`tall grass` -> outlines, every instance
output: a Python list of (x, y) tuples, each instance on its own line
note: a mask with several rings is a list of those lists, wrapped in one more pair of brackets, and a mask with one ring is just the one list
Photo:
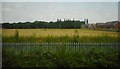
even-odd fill
[[(120, 55), (120, 51), (115, 49), (107, 48), (103, 47), (101, 51), (99, 47), (95, 48), (90, 47), (85, 50), (87, 51), (84, 51), (84, 48), (80, 48), (80, 50), (79, 51), (75, 51), (69, 52), (71, 51), (65, 51), (65, 46), (62, 46), (55, 49), (58, 49), (54, 52), (53, 52), (45, 51), (47, 52), (42, 52), (40, 48), (37, 48), (39, 50), (35, 50), (37, 49), (32, 47), (29, 47), (32, 49), (27, 52), (27, 53), (22, 51), (22, 49), (17, 50), (12, 47), (9, 47), (8, 45), (9, 50), (6, 50), (8, 49), (4, 47), (3, 50), (4, 54), (3, 55), (3, 67), (8, 67), (6, 66), (15, 67), (54, 67), (52, 68), (61, 67), (67, 68), (82, 67), (92, 67), (96, 68), (101, 67), (109, 67), (107, 68), (115, 67), (119, 67), (120, 62), (119, 64), (120, 59), (118, 58)], [(40, 47), (39, 45), (38, 47)], [(25, 49), (25, 46), (24, 47)]]
[[(52, 46), (52, 50), (50, 51), (49, 51), (45, 48), (44, 48), (45, 46), (10, 46), (3, 46), (3, 67), (9, 66), (12, 67), (54, 67), (52, 68), (57, 67), (71, 68), (71, 69), (75, 67), (92, 67), (96, 68), (101, 67), (119, 67), (120, 61), (118, 57), (120, 57), (120, 53), (119, 48), (114, 48), (116, 49), (109, 47), (111, 46), (104, 46), (100, 47), (98, 46), (94, 48), (91, 46), (87, 47), (83, 46), (79, 47), (80, 50), (76, 51), (74, 51), (74, 46), (71, 46), (71, 49), (73, 50), (69, 50), (64, 44), (66, 42), (73, 42), (71, 43), (79, 42), (83, 42), (87, 43), (92, 42), (94, 43), (99, 42), (109, 43), (114, 42), (118, 42), (118, 37), (110, 36), (106, 35), (98, 36), (81, 36), (77, 35), (79, 34), (78, 30), (75, 30), (73, 36), (71, 36), (71, 37), (67, 35), (63, 36), (56, 36), (50, 35), (46, 37), (38, 36), (40, 37), (34, 37), (37, 35), (33, 34), (33, 35), (28, 37), (20, 36), (20, 34), (18, 30), (17, 29), (14, 36), (3, 36), (3, 43), (10, 42), (28, 42), (32, 43), (37, 42), (56, 42), (60, 42), (63, 44), (60, 46)], [(50, 46), (49, 49), (51, 49)], [(28, 52), (25, 52), (26, 51)]]
[(16, 30), (15, 35), (15, 41), (18, 42), (19, 40), (19, 34), (18, 30)]
[(41, 37), (43, 36), (36, 37), (34, 33), (33, 35), (28, 37), (20, 36), (19, 37), (19, 33), (17, 29), (14, 36), (3, 36), (3, 40), (2, 38), (3, 42), (89, 42), (87, 43), (92, 42), (118, 42), (119, 41), (118, 37), (110, 36), (106, 35), (98, 36), (79, 36), (79, 34), (77, 30), (75, 30), (73, 36), (71, 36), (71, 37), (67, 35), (65, 36), (57, 36), (49, 35), (46, 37)]

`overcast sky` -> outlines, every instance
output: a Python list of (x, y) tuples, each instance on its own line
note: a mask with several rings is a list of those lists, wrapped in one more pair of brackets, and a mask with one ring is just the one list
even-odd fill
[(2, 0), (2, 2), (119, 2), (119, 0)]
[(103, 22), (109, 21), (118, 20), (118, 3), (116, 2), (3, 2), (2, 5), (2, 12), (3, 12), (2, 14), (3, 22), (15, 22), (32, 21), (40, 20), (47, 21), (56, 21), (57, 18), (64, 19), (73, 19), (73, 18), (77, 20), (80, 19), (78, 20), (83, 20), (84, 18), (88, 18), (88, 19), (90, 23)]

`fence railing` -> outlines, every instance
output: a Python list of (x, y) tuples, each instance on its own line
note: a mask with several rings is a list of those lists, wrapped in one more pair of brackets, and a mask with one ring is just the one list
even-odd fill
[(64, 43), (50, 42), (49, 43), (45, 42), (43, 43), (3, 43), (2, 46), (3, 50), (13, 50), (13, 48), (15, 52), (22, 51), (23, 52), (36, 51), (36, 50), (44, 52), (47, 51), (55, 52), (56, 51), (59, 49), (60, 50), (64, 49), (66, 51), (73, 51), (71, 52), (75, 51), (79, 51), (83, 50), (86, 51), (91, 49), (94, 48), (101, 50), (106, 50), (106, 49), (110, 51), (111, 50), (116, 50), (120, 49), (120, 44), (118, 43), (78, 43), (72, 42), (74, 43), (68, 42)]
[(50, 42), (36, 43), (30, 43), (24, 42), (26, 43), (3, 43), (2, 46), (120, 46), (120, 43), (116, 42), (117, 43), (88, 43), (82, 42), (83, 43), (76, 42), (78, 43), (72, 42), (67, 42), (63, 43), (59, 42)]
[(2, 44), (3, 50), (9, 50), (10, 51), (11, 50), (17, 53), (20, 52), (22, 52), (27, 53), (32, 51), (35, 52), (35, 51), (48, 52), (48, 51), (51, 52), (55, 52), (59, 50), (62, 50), (60, 51), (64, 50), (68, 52), (81, 51), (86, 51), (84, 52), (88, 51), (93, 48), (98, 49), (102, 51), (105, 50), (110, 50), (108, 51), (115, 50), (119, 50), (120, 48), (120, 44), (118, 43), (72, 43), (68, 42), (64, 43), (57, 43), (51, 42), (49, 43), (46, 42), (42, 43), (4, 43)]

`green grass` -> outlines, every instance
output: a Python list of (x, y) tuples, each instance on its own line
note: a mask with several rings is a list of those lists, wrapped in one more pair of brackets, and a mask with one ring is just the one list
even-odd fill
[(101, 36), (106, 35), (116, 37), (118, 37), (118, 32), (103, 31), (95, 30), (85, 29), (2, 29), (2, 32), (3, 36), (14, 36), (16, 32), (16, 30), (18, 30), (19, 34), (19, 36), (27, 37), (32, 36), (33, 36), (34, 33), (35, 37), (40, 37), (38, 36), (45, 37), (50, 35), (58, 37), (61, 36), (66, 36), (66, 35), (70, 37), (72, 37), (74, 35), (75, 31), (76, 30), (77, 30), (78, 34), (80, 37), (83, 36)]
[[(119, 46), (98, 46), (100, 45), (94, 46), (75, 46), (74, 45), (68, 46), (63, 44), (67, 42), (72, 43), (78, 42), (81, 43), (118, 43), (119, 41), (118, 36), (116, 32), (108, 32), (89, 30), (73, 30), (72, 29), (68, 31), (69, 30), (66, 30), (62, 29), (60, 33), (63, 35), (61, 36), (56, 36), (60, 30), (53, 30), (47, 29), (46, 31), (40, 30), (40, 33), (50, 33), (52, 30), (53, 34), (45, 34), (45, 36), (41, 35), (40, 34), (38, 38), (36, 34), (34, 34), (36, 30), (32, 31), (34, 30), (32, 29), (28, 33), (24, 33), (29, 30), (21, 30), (15, 31), (11, 30), (12, 32), (8, 31), (10, 30), (4, 31), (4, 33), (2, 36), (2, 42), (5, 43), (41, 43), (48, 42), (46, 43), (55, 42), (62, 43), (62, 45), (60, 46), (38, 46), (26, 46), (28, 45), (20, 46), (3, 46), (3, 67), (9, 66), (12, 67), (67, 67), (71, 68), (78, 67), (96, 67), (94, 68), (103, 67), (119, 67), (120, 63), (120, 50)], [(28, 34), (29, 36), (25, 37), (27, 36), (22, 36), (23, 34)], [(4, 34), (8, 32), (10, 32), (10, 37), (9, 34), (5, 35)], [(30, 32), (34, 32), (30, 34), (32, 35), (29, 35)], [(14, 36), (11, 36), (11, 32), (13, 35)], [(71, 32), (72, 30), (72, 35), (71, 36)], [(37, 31), (39, 31), (38, 28)], [(63, 32), (64, 30), (65, 34)], [(93, 34), (95, 35), (90, 35)], [(14, 34), (13, 33), (14, 31)]]
[[(93, 30), (87, 30), (85, 31), (84, 29), (83, 31), (79, 30), (74, 30), (74, 33), (72, 33), (72, 36), (66, 35), (62, 36), (58, 36), (50, 35), (50, 34), (44, 37), (41, 35), (38, 36), (40, 37), (36, 37), (36, 34), (34, 33), (30, 36), (25, 37), (27, 36), (21, 36), (21, 32), (19, 32), (24, 30), (18, 30), (14, 31), (14, 36), (7, 36), (3, 34), (2, 38), (3, 36), (3, 42), (105, 42), (103, 43), (107, 42), (111, 43), (109, 42), (118, 42), (119, 41), (118, 38), (119, 38), (116, 32), (116, 36), (114, 33), (114, 35), (109, 33), (108, 31), (108, 33), (104, 32), (105, 33), (107, 34), (103, 34), (99, 35), (98, 35), (98, 33), (99, 32), (99, 34), (100, 34), (101, 31), (100, 31), (97, 32)], [(90, 36), (86, 35), (79, 36), (82, 34), (86, 32), (87, 31), (88, 34), (91, 34), (93, 31), (93, 35), (94, 33), (97, 34), (97, 36), (88, 35)], [(60, 30), (63, 31), (65, 30)], [(53, 29), (52, 31), (54, 31)], [(69, 31), (70, 33), (70, 30)]]
[[(112, 48), (109, 46), (96, 47), (94, 46), (95, 47), (89, 46), (91, 47), (85, 47), (81, 46), (78, 51), (74, 49), (73, 45), (71, 49), (72, 50), (66, 50), (68, 49), (64, 47), (66, 46), (59, 47), (55, 47), (57, 46), (52, 47), (52, 50), (50, 49), (51, 47), (47, 49), (49, 49), (49, 51), (43, 46), (38, 46), (34, 47), (30, 46), (23, 46), (23, 48), (13, 46), (13, 47), (6, 46), (8, 47), (5, 48), (4, 46), (3, 50), (4, 54), (3, 55), (3, 63), (4, 61), (3, 65), (7, 65), (13, 67), (17, 67), (15, 66), (20, 67), (71, 67), (69, 68), (76, 67), (97, 67), (95, 68), (100, 67), (119, 67), (120, 62), (119, 64), (120, 58), (119, 60), (120, 54), (120, 52), (118, 47), (114, 48)], [(25, 50), (26, 49), (28, 50)]]
[(72, 37), (66, 36), (57, 37), (53, 36), (41, 37), (37, 38), (33, 36), (29, 37), (19, 37), (19, 38), (15, 36), (8, 37), (6, 36), (1, 37), (3, 38), (2, 41), (5, 42), (40, 42), (38, 43), (43, 42), (94, 42), (92, 43), (99, 42), (105, 42), (103, 43), (107, 42), (105, 43), (118, 42), (119, 41), (118, 37), (107, 36), (105, 35), (103, 36), (84, 36), (80, 37), (76, 36)]

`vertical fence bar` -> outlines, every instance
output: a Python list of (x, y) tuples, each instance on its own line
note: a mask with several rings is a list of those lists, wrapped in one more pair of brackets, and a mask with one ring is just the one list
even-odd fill
[[(43, 42), (45, 43), (18, 43), (20, 42), (16, 43), (6, 44), (8, 46), (4, 46), (3, 49), (8, 49), (9, 51), (13, 49), (17, 55), (18, 54), (21, 52), (26, 53), (28, 53), (30, 50), (35, 49), (32, 51), (38, 50), (39, 51), (40, 50), (44, 52), (49, 52), (47, 51), (52, 52), (54, 52), (58, 50), (59, 49), (65, 48), (65, 51), (73, 52), (82, 50), (83, 48), (85, 51), (85, 52), (90, 49), (95, 48), (99, 50), (99, 51), (108, 50), (118, 50), (118, 45), (120, 44), (112, 43), (101, 43), (103, 42), (97, 43), (88, 43), (80, 42), (82, 43), (76, 42), (78, 43), (73, 42), (59, 43), (52, 43), (54, 42), (47, 43)], [(62, 47), (63, 46), (65, 47)]]

